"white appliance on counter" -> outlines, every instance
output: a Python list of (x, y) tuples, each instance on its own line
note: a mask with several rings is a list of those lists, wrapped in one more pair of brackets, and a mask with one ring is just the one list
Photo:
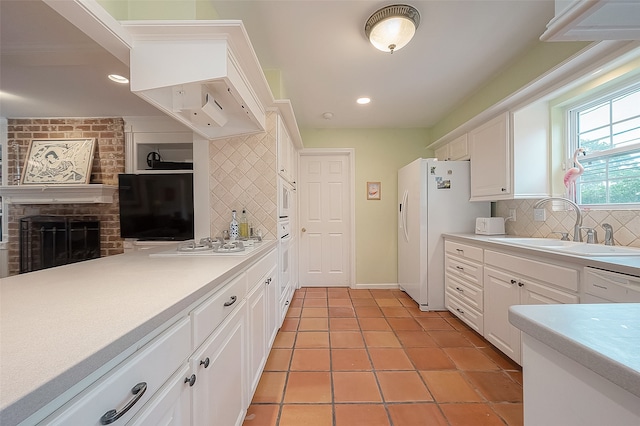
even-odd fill
[(444, 243), (441, 233), (474, 233), (476, 217), (490, 216), (490, 202), (470, 202), (470, 170), (468, 161), (438, 161), (434, 159), (418, 159), (400, 169), (398, 173), (398, 285), (417, 302), (422, 311), (445, 309), (444, 300), (445, 289), (444, 282)]

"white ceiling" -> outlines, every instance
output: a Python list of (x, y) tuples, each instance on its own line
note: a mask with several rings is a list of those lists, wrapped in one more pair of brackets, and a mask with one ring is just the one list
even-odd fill
[[(286, 97), (291, 99), (299, 126), (325, 128), (429, 127), (441, 119), (507, 65), (538, 41), (554, 11), (554, 0), (448, 0), (408, 1), (421, 13), (421, 23), (414, 39), (408, 46), (392, 55), (378, 51), (369, 44), (364, 35), (364, 23), (371, 14), (390, 2), (370, 1), (295, 0), (283, 1), (214, 1), (213, 4), (221, 19), (242, 19), (263, 69), (280, 70)], [(122, 86), (117, 86), (107, 80), (105, 74), (113, 72), (128, 74), (127, 67), (99, 46), (41, 1), (0, 0), (0, 36), (2, 56), (0, 60), (0, 115), (8, 117), (117, 116), (158, 115), (157, 111)], [(362, 107), (354, 102), (360, 95), (372, 98), (371, 104)], [(323, 112), (333, 112), (333, 120), (324, 120)]]

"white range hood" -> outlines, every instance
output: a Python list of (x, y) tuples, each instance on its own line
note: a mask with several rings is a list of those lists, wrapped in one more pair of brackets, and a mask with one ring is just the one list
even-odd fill
[(131, 91), (207, 139), (217, 139), (237, 135), (261, 132), (265, 130), (265, 105), (273, 105), (273, 97), (241, 21), (126, 21), (120, 23), (132, 36), (130, 55), (130, 83)]

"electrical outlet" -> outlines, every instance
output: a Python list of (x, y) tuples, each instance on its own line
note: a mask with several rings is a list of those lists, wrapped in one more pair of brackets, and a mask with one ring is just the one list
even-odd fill
[(516, 210), (515, 208), (511, 208), (510, 210), (509, 208), (509, 217), (511, 221), (516, 221)]
[(546, 221), (546, 210), (543, 208), (538, 208), (534, 209), (534, 221), (540, 222), (542, 221)]

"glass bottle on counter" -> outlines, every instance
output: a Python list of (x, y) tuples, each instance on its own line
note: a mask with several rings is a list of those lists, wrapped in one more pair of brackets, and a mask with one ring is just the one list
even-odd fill
[(249, 226), (246, 211), (246, 209), (243, 209), (240, 217), (239, 224), (239, 237), (242, 239), (248, 239), (249, 237)]
[(238, 222), (236, 218), (236, 210), (232, 210), (232, 219), (230, 223), (229, 232), (229, 236), (231, 241), (234, 241), (238, 239), (238, 233), (239, 229)]

